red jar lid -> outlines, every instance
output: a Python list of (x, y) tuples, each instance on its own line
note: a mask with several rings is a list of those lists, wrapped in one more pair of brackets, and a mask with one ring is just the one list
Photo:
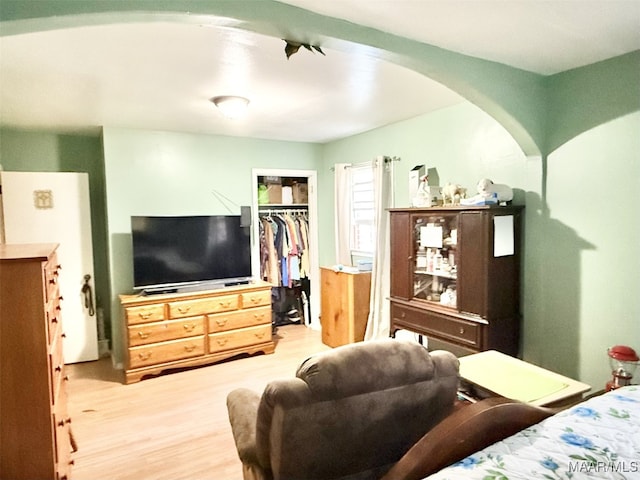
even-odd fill
[(622, 345), (617, 345), (612, 347), (608, 351), (608, 355), (613, 359), (625, 362), (636, 362), (640, 360), (640, 359), (634, 350), (630, 347)]

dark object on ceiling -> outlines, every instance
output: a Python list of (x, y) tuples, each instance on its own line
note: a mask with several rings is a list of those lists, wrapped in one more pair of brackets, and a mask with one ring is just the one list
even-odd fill
[(288, 59), (294, 54), (298, 51), (301, 46), (312, 52), (316, 51), (324, 55), (326, 55), (319, 46), (312, 45), (294, 41), (284, 40), (286, 44), (285, 47), (285, 53)]

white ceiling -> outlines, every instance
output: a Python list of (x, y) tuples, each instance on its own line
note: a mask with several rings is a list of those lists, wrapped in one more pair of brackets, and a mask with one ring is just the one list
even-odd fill
[(540, 74), (549, 75), (624, 54), (640, 48), (640, 0), (362, 0), (338, 0), (319, 2), (315, 0), (280, 0), (285, 3), (298, 6), (316, 13), (339, 18), (460, 53), (493, 61)]
[[(153, 22), (155, 23), (93, 26), (0, 37), (0, 125), (68, 133), (96, 133), (103, 126), (246, 136), (294, 141), (327, 142), (461, 102), (459, 95), (413, 71), (358, 53), (325, 49), (325, 56), (302, 49), (287, 61), (283, 40), (224, 26)], [(444, 48), (542, 74), (552, 74), (640, 49), (640, 0), (616, 1), (551, 0), (547, 1), (437, 0), (287, 0), (286, 3)], [(225, 94), (244, 95), (252, 101), (246, 118), (232, 121), (221, 116), (209, 101), (212, 96)]]

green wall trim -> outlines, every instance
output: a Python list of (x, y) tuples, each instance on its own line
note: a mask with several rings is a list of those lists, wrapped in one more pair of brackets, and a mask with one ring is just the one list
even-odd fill
[(633, 52), (583, 67), (567, 71), (545, 78), (545, 86), (547, 93), (546, 143), (543, 150), (549, 154), (568, 141), (597, 126), (636, 111), (640, 111), (640, 49)]

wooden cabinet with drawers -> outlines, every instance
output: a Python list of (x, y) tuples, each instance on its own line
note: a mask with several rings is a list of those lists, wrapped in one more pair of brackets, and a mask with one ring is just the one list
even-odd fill
[(64, 336), (61, 313), (61, 300), (57, 281), (59, 268), (55, 251), (58, 245), (48, 244), (0, 245), (0, 478), (16, 480), (25, 479), (42, 479), (69, 480), (72, 462), (71, 421), (67, 408), (66, 384), (68, 380), (63, 359), (63, 340)]
[(518, 354), (520, 321), (520, 244), (522, 207), (514, 206), (477, 207), (448, 207), (391, 209), (391, 222), (391, 334), (401, 328), (427, 336), (429, 349), (448, 349), (459, 356), (490, 349), (495, 349), (514, 356)]
[(120, 295), (125, 323), (125, 339), (127, 347), (125, 373), (125, 383), (137, 382), (147, 375), (154, 375), (170, 369), (208, 364), (242, 354), (274, 353), (275, 345), (272, 338), (271, 285), (260, 281), (250, 284), (205, 291), (172, 294), (144, 295)]

